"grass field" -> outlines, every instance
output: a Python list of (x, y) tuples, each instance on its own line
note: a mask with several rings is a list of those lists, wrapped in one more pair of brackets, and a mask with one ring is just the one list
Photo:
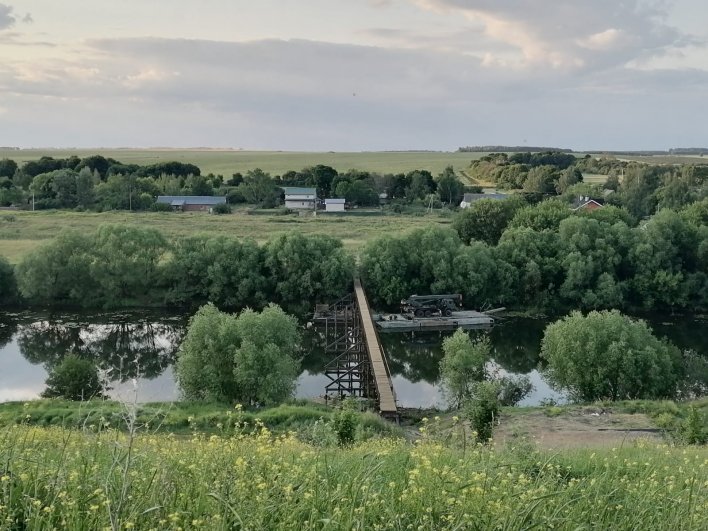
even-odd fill
[(13, 263), (18, 263), (26, 253), (55, 237), (62, 229), (72, 229), (84, 232), (93, 232), (100, 223), (118, 223), (158, 229), (168, 237), (182, 236), (199, 233), (230, 235), (241, 238), (251, 238), (261, 242), (279, 234), (295, 231), (305, 234), (326, 234), (342, 240), (346, 248), (357, 253), (369, 239), (386, 234), (399, 233), (432, 224), (451, 224), (451, 218), (435, 213), (422, 216), (386, 214), (376, 212), (339, 215), (319, 214), (316, 218), (300, 217), (296, 214), (280, 215), (269, 213), (250, 214), (244, 209), (239, 209), (232, 214), (219, 216), (196, 212), (188, 213), (131, 213), (123, 211), (97, 213), (89, 212), (49, 211), (0, 213), (0, 254)]
[(424, 438), (414, 445), (399, 439), (371, 440), (343, 448), (315, 446), (302, 442), (294, 434), (275, 436), (263, 427), (252, 434), (175, 436), (140, 430), (135, 437), (93, 425), (81, 430), (17, 426), (0, 430), (0, 526), (9, 529), (325, 529), (329, 530), (558, 529), (706, 529), (708, 525), (708, 450), (704, 448), (676, 448), (663, 444), (638, 443), (609, 449), (543, 452), (521, 442), (502, 450), (466, 443), (446, 444)]
[(237, 172), (243, 173), (254, 168), (259, 168), (274, 175), (280, 175), (289, 170), (299, 170), (305, 167), (320, 164), (329, 165), (341, 172), (351, 169), (367, 170), (382, 173), (393, 173), (406, 172), (418, 169), (426, 169), (435, 174), (439, 173), (450, 164), (458, 170), (468, 167), (472, 160), (480, 158), (485, 153), (429, 152), (346, 152), (338, 153), (220, 150), (179, 150), (175, 149), (155, 150), (119, 149), (100, 149), (60, 150), (39, 149), (17, 150), (0, 150), (0, 158), (10, 158), (20, 163), (46, 156), (57, 158), (65, 158), (73, 155), (83, 157), (98, 154), (127, 163), (145, 165), (159, 162), (178, 161), (198, 165), (204, 174), (212, 173), (229, 176)]

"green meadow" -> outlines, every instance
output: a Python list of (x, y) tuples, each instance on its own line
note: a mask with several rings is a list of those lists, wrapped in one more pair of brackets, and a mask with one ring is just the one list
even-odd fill
[(159, 230), (169, 238), (200, 233), (229, 235), (241, 238), (250, 238), (260, 242), (283, 233), (295, 231), (308, 235), (317, 234), (326, 234), (342, 240), (346, 248), (357, 253), (369, 239), (386, 234), (396, 234), (434, 224), (451, 224), (451, 217), (439, 213), (412, 215), (385, 213), (381, 211), (363, 211), (338, 215), (321, 213), (314, 217), (302, 217), (295, 214), (281, 214), (276, 211), (255, 211), (247, 209), (237, 209), (231, 214), (217, 216), (201, 212), (137, 212), (115, 211), (107, 212), (35, 211), (0, 212), (0, 256), (5, 256), (11, 263), (17, 263), (31, 250), (52, 239), (64, 229), (70, 229), (92, 234), (100, 223), (113, 223), (155, 228)]
[(383, 173), (409, 172), (418, 169), (426, 169), (435, 174), (440, 173), (448, 165), (461, 169), (468, 167), (472, 160), (480, 158), (485, 153), (467, 153), (426, 151), (422, 152), (303, 152), (220, 150), (212, 149), (196, 150), (184, 149), (48, 149), (0, 150), (0, 159), (7, 158), (15, 160), (18, 164), (45, 156), (64, 158), (72, 156), (83, 157), (97, 154), (115, 159), (127, 164), (147, 165), (161, 162), (176, 161), (194, 164), (201, 168), (202, 174), (214, 173), (229, 176), (237, 172), (244, 173), (255, 168), (259, 168), (274, 175), (281, 175), (290, 170), (299, 170), (305, 167), (321, 164), (331, 166), (341, 172), (354, 169)]

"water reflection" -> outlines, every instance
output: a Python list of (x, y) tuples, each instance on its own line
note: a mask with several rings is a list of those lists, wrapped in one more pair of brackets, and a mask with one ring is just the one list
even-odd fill
[[(102, 368), (109, 369), (113, 380), (111, 396), (132, 399), (137, 389), (140, 401), (173, 400), (179, 398), (172, 369), (178, 347), (185, 332), (187, 316), (143, 313), (109, 314), (42, 314), (26, 312), (19, 314), (0, 313), (0, 401), (32, 399), (43, 390), (48, 372), (70, 351), (93, 360)], [(439, 384), (439, 363), (443, 355), (441, 345), (446, 334), (435, 333), (423, 335), (382, 334), (381, 338), (389, 363), (399, 403), (407, 407), (445, 406)], [(514, 319), (503, 322), (489, 332), (475, 332), (489, 335), (492, 345), (494, 362), (505, 374), (528, 374), (536, 389), (523, 404), (533, 405), (548, 397), (557, 398), (538, 371), (540, 342), (547, 322), (537, 319)], [(333, 355), (325, 352), (323, 338), (316, 329), (305, 333), (303, 343), (302, 373), (297, 383), (296, 396), (311, 398), (321, 396), (328, 380), (323, 374), (324, 367)], [(695, 319), (676, 319), (675, 322), (655, 322), (653, 326), (658, 334), (666, 336), (681, 348), (691, 348), (704, 355), (708, 349), (705, 323)]]
[(109, 370), (114, 379), (124, 382), (133, 378), (151, 379), (163, 373), (166, 368), (174, 363), (176, 350), (184, 331), (184, 324), (180, 322), (157, 322), (147, 319), (103, 323), (99, 324), (86, 322), (66, 321), (59, 319), (34, 322), (20, 326), (16, 341), (21, 353), (32, 364), (42, 364), (49, 372), (69, 351), (94, 361), (99, 367)]

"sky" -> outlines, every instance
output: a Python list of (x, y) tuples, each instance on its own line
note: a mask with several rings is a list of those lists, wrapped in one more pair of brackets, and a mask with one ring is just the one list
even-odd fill
[(708, 3), (703, 0), (276, 0), (0, 0), (0, 146), (37, 147), (212, 147), (306, 151), (450, 150), (469, 145), (524, 145), (603, 150), (654, 149), (708, 146)]

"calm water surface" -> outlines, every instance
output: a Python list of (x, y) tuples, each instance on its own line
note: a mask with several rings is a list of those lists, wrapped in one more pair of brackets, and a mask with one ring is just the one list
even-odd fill
[[(37, 398), (44, 388), (48, 372), (69, 352), (75, 352), (95, 360), (103, 368), (109, 371), (113, 397), (130, 399), (136, 396), (139, 401), (170, 401), (180, 398), (172, 370), (177, 349), (185, 332), (187, 316), (138, 312), (118, 313), (76, 313), (0, 312), (0, 402)], [(406, 407), (444, 406), (445, 402), (440, 390), (438, 365), (442, 356), (441, 343), (445, 335), (436, 333), (412, 337), (408, 334), (382, 334), (381, 338), (389, 363), (399, 403)], [(534, 405), (547, 398), (562, 400), (562, 396), (552, 391), (538, 370), (540, 341), (547, 321), (539, 319), (508, 319), (489, 332), (493, 348), (494, 367), (505, 374), (528, 374), (535, 389), (522, 405)], [(297, 382), (296, 397), (320, 397), (328, 380), (322, 372), (330, 356), (320, 347), (316, 332), (306, 332), (301, 374)], [(667, 337), (681, 348), (692, 348), (704, 356), (708, 355), (708, 322), (693, 318), (677, 317), (663, 320), (649, 319), (656, 333)]]

